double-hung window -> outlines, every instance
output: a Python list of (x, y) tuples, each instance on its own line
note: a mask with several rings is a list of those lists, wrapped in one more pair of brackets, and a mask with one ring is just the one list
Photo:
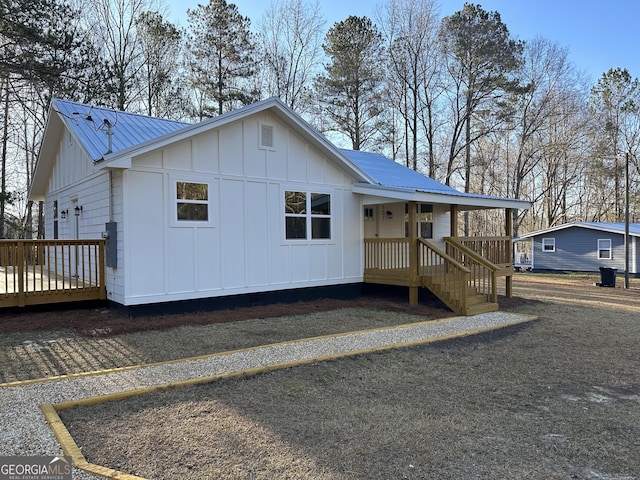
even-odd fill
[(597, 243), (598, 253), (598, 259), (612, 259), (612, 245), (610, 239), (598, 239)]
[(314, 240), (331, 239), (331, 194), (294, 191), (284, 191), (285, 209), (285, 238), (288, 240), (301, 240), (310, 239)]
[(555, 252), (555, 238), (543, 238), (542, 241), (542, 252)]
[(177, 214), (176, 218), (178, 222), (209, 222), (209, 185), (205, 183), (178, 181), (176, 184), (176, 210)]

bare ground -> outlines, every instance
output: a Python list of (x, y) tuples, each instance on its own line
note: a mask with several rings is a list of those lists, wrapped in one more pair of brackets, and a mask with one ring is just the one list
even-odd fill
[(522, 300), (508, 309), (538, 315), (537, 322), (463, 339), (343, 359), (144, 396), (61, 412), (63, 420), (90, 461), (154, 479), (251, 478), (367, 479), (374, 478), (440, 479), (640, 479), (640, 291), (593, 287), (593, 278), (526, 275), (517, 276), (515, 294)]
[[(324, 299), (320, 300), (191, 313), (132, 318), (106, 308), (55, 309), (44, 311), (14, 311), (4, 314), (0, 323), (0, 384), (11, 382), (166, 361), (297, 339), (400, 324), (452, 316), (452, 312), (432, 296), (422, 295), (420, 305), (409, 306), (406, 293), (395, 291), (384, 295), (370, 295), (350, 300)], [(503, 307), (520, 304), (527, 301), (521, 298), (501, 298), (500, 302)]]

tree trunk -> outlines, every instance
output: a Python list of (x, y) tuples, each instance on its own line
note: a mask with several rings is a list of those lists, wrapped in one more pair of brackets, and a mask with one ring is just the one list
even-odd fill
[(3, 120), (4, 118), (2, 141), (1, 175), (0, 196), (0, 239), (5, 238), (5, 210), (7, 197), (6, 186), (6, 165), (7, 157), (8, 135), (9, 96), (8, 81), (8, 76), (4, 82), (3, 88), (4, 94), (4, 105)]
[[(465, 192), (469, 194), (470, 190), (471, 164), (471, 108), (472, 110), (471, 101), (471, 92), (468, 92), (466, 97), (465, 126)], [(468, 211), (464, 211), (464, 235), (469, 236), (469, 215)]]

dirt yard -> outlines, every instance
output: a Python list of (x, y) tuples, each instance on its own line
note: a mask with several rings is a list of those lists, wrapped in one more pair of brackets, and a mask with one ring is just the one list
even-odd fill
[[(37, 312), (15, 311), (4, 316), (0, 322), (0, 383), (11, 382), (166, 361), (297, 339), (400, 324), (451, 316), (452, 312), (432, 296), (422, 294), (421, 303), (415, 306), (408, 305), (406, 292), (394, 292), (379, 296), (367, 296), (353, 300), (322, 300), (176, 315), (130, 318), (104, 308), (41, 311)], [(500, 298), (502, 307), (523, 303), (523, 298)]]
[[(594, 287), (590, 277), (554, 277), (525, 274), (516, 277), (516, 296), (509, 310), (538, 315), (538, 321), (473, 337), (381, 353), (365, 355), (203, 385), (61, 412), (62, 418), (89, 461), (154, 479), (249, 478), (367, 479), (378, 478), (413, 479), (507, 478), (512, 479), (596, 479), (625, 480), (640, 479), (640, 291)], [(316, 321), (331, 322), (333, 311), (312, 313)], [(385, 311), (388, 318), (414, 313)]]

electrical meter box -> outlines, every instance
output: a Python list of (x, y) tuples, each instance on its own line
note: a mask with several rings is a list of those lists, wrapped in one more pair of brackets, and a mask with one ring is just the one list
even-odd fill
[(105, 239), (105, 262), (107, 267), (117, 268), (117, 222), (107, 222), (105, 225), (105, 231), (104, 235)]

